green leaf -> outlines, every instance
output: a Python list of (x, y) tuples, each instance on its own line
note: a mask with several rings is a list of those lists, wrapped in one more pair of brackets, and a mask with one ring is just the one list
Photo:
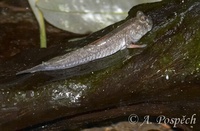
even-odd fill
[(107, 26), (123, 19), (127, 16), (129, 10), (135, 5), (146, 2), (150, 2), (161, 1), (159, 0), (122, 0), (69, 0), (38, 0), (37, 5), (37, 6), (43, 13), (46, 20), (53, 25), (61, 29), (66, 30), (71, 32), (83, 34), (84, 33), (93, 32), (103, 28)]

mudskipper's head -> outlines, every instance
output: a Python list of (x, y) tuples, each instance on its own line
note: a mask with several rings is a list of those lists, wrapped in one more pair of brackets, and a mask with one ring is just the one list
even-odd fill
[(144, 15), (144, 13), (140, 11), (138, 11), (136, 16), (138, 20), (139, 23), (148, 31), (150, 31), (152, 29), (153, 23), (151, 17), (149, 16)]
[(139, 11), (138, 11), (135, 18), (133, 19), (132, 20), (132, 26), (130, 31), (130, 35), (132, 36), (130, 36), (132, 40), (132, 42), (136, 42), (149, 31), (152, 29), (153, 25), (153, 24), (152, 20), (150, 16), (146, 16), (143, 12)]

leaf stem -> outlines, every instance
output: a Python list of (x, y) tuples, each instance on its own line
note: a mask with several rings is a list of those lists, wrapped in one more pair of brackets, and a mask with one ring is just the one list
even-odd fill
[(44, 19), (42, 12), (36, 7), (36, 2), (39, 0), (28, 0), (29, 3), (38, 22), (40, 31), (40, 47), (42, 48), (46, 48), (47, 46), (46, 37), (46, 33)]
[(47, 46), (46, 37), (46, 33), (44, 20), (43, 15), (41, 11), (38, 12), (40, 12), (39, 16), (40, 16), (39, 20), (40, 18), (39, 22), (40, 32), (40, 47), (42, 48), (46, 48)]

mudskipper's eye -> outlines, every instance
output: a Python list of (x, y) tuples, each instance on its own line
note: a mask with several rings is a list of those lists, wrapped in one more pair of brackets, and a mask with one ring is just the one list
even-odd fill
[(144, 15), (144, 13), (140, 11), (138, 11), (137, 14), (138, 21), (139, 20), (142, 22), (146, 22), (148, 18), (146, 17), (148, 16)]
[(137, 15), (135, 15), (139, 18), (142, 16), (144, 16), (144, 13), (141, 11), (137, 11)]
[(147, 19), (147, 16), (144, 15), (140, 17), (140, 20), (143, 21), (147, 21), (148, 17)]

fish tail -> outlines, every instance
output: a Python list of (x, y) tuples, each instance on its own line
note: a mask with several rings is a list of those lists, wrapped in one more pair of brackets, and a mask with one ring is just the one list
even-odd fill
[(29, 69), (24, 70), (16, 73), (16, 75), (24, 74), (31, 73), (32, 73), (45, 70), (45, 66), (43, 65), (38, 65)]

